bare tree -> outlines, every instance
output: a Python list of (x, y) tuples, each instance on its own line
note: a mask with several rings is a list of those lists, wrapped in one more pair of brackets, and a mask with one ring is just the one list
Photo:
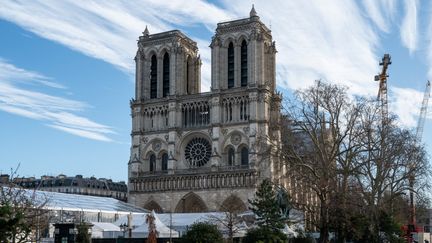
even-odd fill
[(395, 214), (395, 205), (396, 199), (407, 193), (410, 188), (409, 183), (410, 178), (416, 178), (416, 193), (420, 193), (429, 186), (428, 179), (430, 172), (425, 151), (423, 147), (417, 143), (415, 136), (410, 131), (400, 128), (397, 124), (395, 116), (382, 122), (381, 114), (377, 108), (370, 106), (367, 112), (363, 113), (361, 122), (362, 130), (366, 131), (359, 142), (364, 149), (360, 156), (357, 157), (357, 170), (354, 175), (357, 181), (357, 185), (361, 188), (360, 192), (368, 210), (368, 214), (371, 215), (371, 231), (376, 240), (380, 241), (380, 214), (384, 213), (392, 215)]
[(228, 242), (234, 242), (234, 235), (239, 232), (240, 228), (237, 226), (244, 221), (240, 214), (246, 211), (243, 205), (232, 203), (230, 204), (221, 204), (219, 207), (223, 214), (210, 214), (208, 217), (210, 222), (222, 228), (228, 233)]
[(23, 189), (13, 183), (17, 170), (11, 172), (10, 180), (0, 184), (0, 242), (26, 242), (38, 240), (41, 236), (41, 229), (45, 228), (48, 224), (48, 212), (43, 208), (49, 200), (45, 197), (36, 197), (35, 192)]
[(346, 200), (345, 196), (348, 191), (348, 182), (350, 176), (355, 169), (354, 159), (361, 149), (354, 141), (360, 135), (356, 125), (364, 106), (363, 102), (349, 99), (346, 93), (346, 89), (342, 87), (328, 84), (318, 81), (312, 88), (296, 92), (294, 100), (290, 101), (285, 108), (285, 122), (282, 133), (283, 145), (281, 156), (282, 162), (290, 166), (289, 172), (291, 177), (308, 192), (312, 191), (318, 198), (318, 207), (309, 206), (309, 210), (318, 215), (316, 225), (320, 232), (320, 242), (329, 242), (330, 210), (337, 194), (341, 199), (341, 208), (346, 209)]
[[(309, 218), (320, 231), (320, 242), (329, 242), (329, 230), (336, 231), (338, 240), (344, 243), (355, 225), (356, 217), (367, 215), (373, 216), (364, 218), (373, 225), (369, 230), (375, 235), (379, 235), (380, 227), (380, 216), (384, 208), (390, 208), (385, 212), (388, 216), (393, 214), (393, 203), (395, 198), (401, 198), (408, 189), (408, 179), (415, 176), (417, 184), (416, 189), (421, 190), (428, 186), (426, 178), (428, 170), (425, 150), (416, 141), (410, 132), (400, 128), (394, 118), (383, 120), (381, 112), (375, 101), (348, 96), (344, 87), (328, 84), (319, 81), (309, 89), (297, 91), (292, 100), (285, 105), (281, 128), (282, 148), (276, 152), (282, 164), (288, 166), (285, 180), (290, 179), (294, 201), (293, 205), (317, 216)], [(316, 195), (318, 204), (310, 203), (310, 194)], [(272, 148), (279, 148), (275, 143)]]

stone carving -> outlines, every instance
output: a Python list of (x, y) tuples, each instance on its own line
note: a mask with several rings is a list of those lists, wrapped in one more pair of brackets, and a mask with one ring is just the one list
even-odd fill
[(236, 133), (232, 135), (230, 139), (230, 140), (232, 144), (236, 145), (240, 144), (241, 140), (241, 135), (237, 133)]
[(153, 142), (152, 147), (153, 151), (158, 152), (161, 148), (161, 142), (159, 141), (155, 141), (157, 142)]
[(243, 130), (245, 134), (248, 134), (250, 129), (249, 127), (243, 127)]
[(143, 137), (142, 140), (142, 141), (145, 145), (148, 141), (148, 137)]
[(168, 141), (169, 139), (169, 135), (165, 135), (165, 140)]

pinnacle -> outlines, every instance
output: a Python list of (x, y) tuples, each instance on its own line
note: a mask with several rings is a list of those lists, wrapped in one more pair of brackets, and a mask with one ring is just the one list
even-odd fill
[(143, 33), (144, 36), (148, 36), (149, 35), (149, 31), (147, 26), (147, 24)]
[(254, 4), (252, 4), (252, 8), (250, 12), (250, 17), (254, 17), (258, 16), (256, 10), (255, 12)]

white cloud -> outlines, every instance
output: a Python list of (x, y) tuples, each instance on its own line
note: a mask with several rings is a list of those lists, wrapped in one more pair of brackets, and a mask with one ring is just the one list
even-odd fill
[(389, 109), (398, 115), (400, 123), (408, 127), (416, 127), (418, 115), (419, 115), (423, 97), (423, 93), (419, 91), (407, 88), (402, 88), (394, 87), (389, 90), (391, 95), (389, 100), (390, 102)]
[[(372, 79), (379, 69), (378, 62), (383, 53), (377, 53), (380, 46), (380, 31), (388, 33), (394, 29), (397, 0), (336, 1), (322, 0), (312, 4), (307, 1), (277, 1), (272, 4), (257, 3), (255, 7), (263, 22), (272, 25), (273, 36), (277, 43), (277, 69), (278, 85), (290, 89), (303, 88), (313, 83), (316, 78), (348, 86), (353, 94), (376, 96), (379, 84)], [(151, 33), (178, 28), (182, 30), (201, 25), (205, 26), (212, 33), (218, 21), (248, 16), (252, 1), (235, 1), (221, 0), (222, 7), (200, 0), (185, 1), (181, 0), (166, 1), (150, 0), (140, 2), (130, 1), (101, 2), (97, 1), (17, 1), (4, 1), (0, 6), (0, 17), (13, 22), (42, 37), (55, 41), (92, 57), (104, 60), (129, 73), (134, 73), (133, 59), (136, 49), (136, 40), (147, 24)], [(418, 1), (405, 0), (405, 15), (402, 22), (400, 35), (404, 45), (412, 52), (417, 49), (417, 15)], [(198, 44), (203, 62), (202, 71), (202, 91), (208, 91), (210, 84), (210, 50), (208, 46), (211, 40), (204, 40), (199, 36), (191, 36)], [(400, 103), (399, 96), (391, 97), (392, 102)], [(413, 125), (410, 119), (404, 119), (409, 125)], [(403, 113), (402, 109), (397, 109), (399, 113)], [(402, 118), (407, 114), (399, 114)]]
[(401, 26), (401, 33), (400, 31), (402, 43), (405, 47), (407, 47), (410, 53), (411, 53), (416, 50), (417, 46), (418, 39), (417, 20), (417, 11), (418, 1), (416, 0), (405, 0), (404, 3), (406, 12), (403, 20)]
[(114, 65), (127, 72), (134, 72), (133, 60), (136, 50), (136, 40), (147, 24), (152, 33), (173, 29), (175, 25), (189, 26), (204, 23), (209, 29), (216, 25), (217, 20), (230, 18), (226, 13), (212, 4), (200, 0), (184, 1), (179, 0), (173, 1), (162, 1), (150, 0), (145, 2), (129, 1), (102, 2), (98, 1), (4, 1), (0, 6), (0, 17), (13, 22), (31, 31), (40, 36), (57, 42), (95, 58), (101, 59)]
[(40, 92), (28, 90), (28, 84), (33, 84), (47, 86), (53, 88), (59, 88), (64, 89), (65, 87), (52, 81), (48, 78), (40, 74), (15, 67), (15, 66), (0, 59), (0, 110), (13, 114), (41, 121), (49, 126), (72, 134), (91, 139), (103, 141), (113, 141), (106, 135), (114, 133), (111, 127), (99, 124), (76, 114), (89, 106), (82, 102), (63, 98), (58, 96), (55, 96)]
[(395, 6), (395, 1), (393, 0), (364, 0), (363, 3), (365, 9), (368, 14), (367, 15), (381, 31), (383, 31), (387, 33), (390, 32), (390, 25), (394, 15), (396, 9)]

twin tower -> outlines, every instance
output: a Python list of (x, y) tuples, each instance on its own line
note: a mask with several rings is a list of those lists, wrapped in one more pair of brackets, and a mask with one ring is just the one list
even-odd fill
[(277, 163), (277, 159), (268, 153), (270, 146), (280, 146), (279, 113), (281, 97), (275, 92), (275, 58), (276, 50), (270, 30), (262, 23), (253, 7), (248, 18), (219, 23), (211, 42), (211, 92), (201, 93), (201, 62), (196, 43), (181, 32), (176, 30), (151, 35), (147, 28), (139, 38), (136, 60), (136, 84), (135, 99), (131, 100), (132, 128), (132, 142), (130, 159), (128, 164), (129, 202), (151, 210), (162, 212), (199, 212), (231, 209), (246, 210), (248, 205), (247, 199), (253, 197), (256, 187), (262, 179), (267, 178), (279, 182), (284, 169)]

